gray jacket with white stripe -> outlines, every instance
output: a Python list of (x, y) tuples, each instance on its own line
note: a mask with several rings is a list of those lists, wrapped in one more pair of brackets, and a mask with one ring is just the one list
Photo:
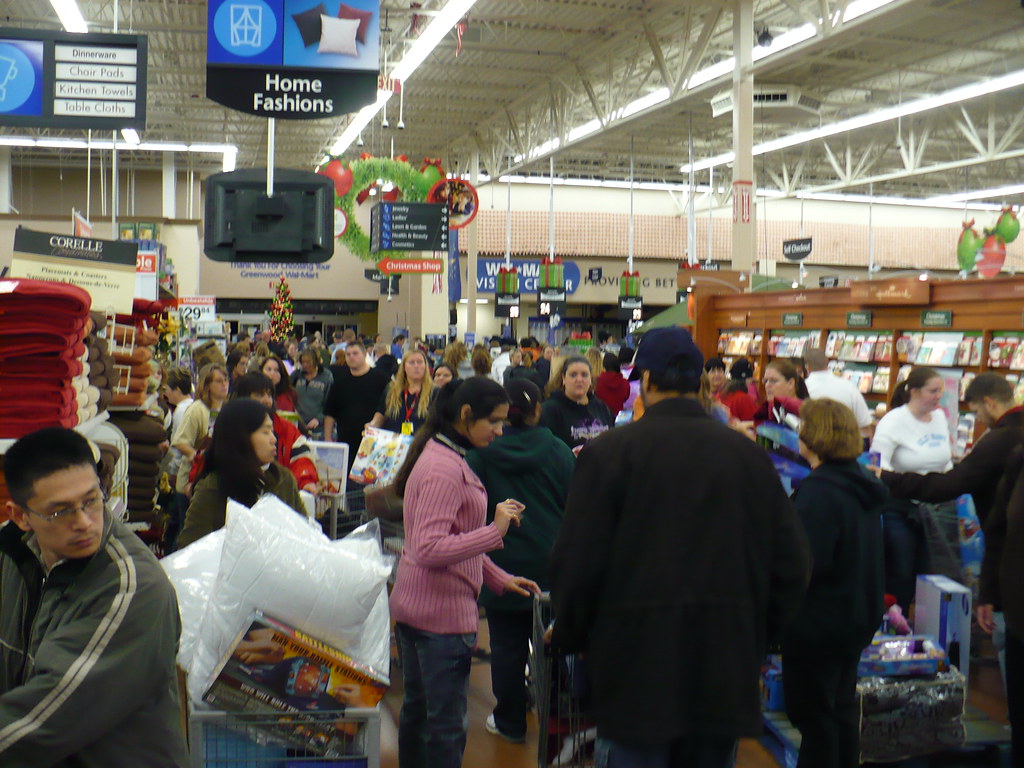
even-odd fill
[(102, 546), (93, 557), (56, 563), (48, 576), (28, 541), (31, 537), (10, 523), (0, 528), (0, 765), (9, 768), (183, 768), (188, 765), (175, 670), (175, 654), (181, 627), (175, 592), (154, 556), (135, 534), (107, 516)]

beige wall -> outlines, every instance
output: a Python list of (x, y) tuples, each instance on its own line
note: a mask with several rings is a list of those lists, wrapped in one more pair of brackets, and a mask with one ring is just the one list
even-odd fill
[[(23, 217), (70, 216), (73, 207), (85, 214), (87, 197), (87, 175), (84, 168), (70, 168), (31, 166), (22, 167), (12, 167), (12, 205)], [(149, 221), (163, 217), (162, 196), (162, 172), (157, 170), (134, 170), (122, 160), (119, 166), (119, 197), (118, 218), (128, 220), (140, 219)], [(110, 217), (110, 173), (108, 164), (102, 180), (98, 161), (93, 163), (90, 198), (90, 217), (96, 221)], [(176, 205), (175, 218), (189, 218), (187, 172), (179, 170), (176, 174)], [(202, 199), (198, 175), (193, 178), (193, 208), (191, 218), (202, 219)]]

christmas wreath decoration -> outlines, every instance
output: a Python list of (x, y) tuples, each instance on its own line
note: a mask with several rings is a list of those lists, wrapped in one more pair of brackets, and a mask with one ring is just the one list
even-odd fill
[(401, 199), (407, 202), (424, 202), (431, 185), (430, 177), (412, 167), (404, 158), (392, 160), (365, 155), (347, 165), (340, 158), (333, 158), (318, 168), (317, 172), (334, 179), (336, 192), (335, 208), (341, 210), (347, 219), (348, 226), (338, 238), (359, 260), (372, 262), (388, 256), (401, 258), (405, 252), (393, 251), (382, 251), (371, 255), (369, 235), (355, 222), (355, 212), (358, 205), (357, 197), (375, 185), (378, 179), (392, 183), (401, 193)]

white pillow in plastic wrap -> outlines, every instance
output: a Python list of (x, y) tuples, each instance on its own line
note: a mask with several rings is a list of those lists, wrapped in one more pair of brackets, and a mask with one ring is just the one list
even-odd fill
[(199, 539), (188, 546), (164, 558), (160, 562), (176, 591), (182, 624), (182, 628), (177, 659), (179, 666), (186, 670), (190, 667), (201, 622), (211, 595), (219, 568), (225, 534), (223, 528)]
[(382, 554), (379, 543), (366, 535), (331, 541), (319, 529), (274, 496), (266, 494), (251, 510), (233, 501), (228, 502), (225, 540), (216, 581), (202, 620), (189, 675), (189, 689), (193, 700), (200, 700), (218, 664), (256, 609), (295, 627), (317, 639), (349, 653), (353, 658), (388, 675), (387, 613), (386, 580), (391, 571), (390, 559)]

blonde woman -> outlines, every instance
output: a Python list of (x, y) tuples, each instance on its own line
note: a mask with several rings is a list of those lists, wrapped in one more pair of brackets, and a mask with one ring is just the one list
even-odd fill
[(183, 515), (188, 506), (191, 493), (189, 478), (195, 458), (210, 434), (218, 413), (227, 399), (229, 387), (229, 374), (226, 366), (218, 363), (209, 363), (201, 369), (195, 394), (195, 400), (185, 411), (171, 438), (171, 446), (182, 454), (175, 481), (176, 502)]
[(413, 434), (426, 420), (429, 408), (433, 386), (426, 355), (421, 349), (408, 350), (402, 360), (398, 372), (386, 390), (371, 421), (367, 425), (405, 434)]

